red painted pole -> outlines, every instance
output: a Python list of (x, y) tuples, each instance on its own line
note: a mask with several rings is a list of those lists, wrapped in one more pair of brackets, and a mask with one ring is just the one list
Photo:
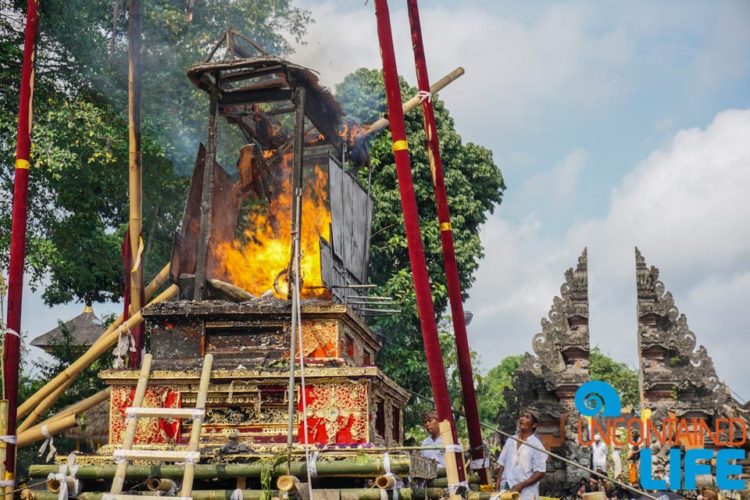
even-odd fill
[[(430, 378), (439, 419), (450, 423), (455, 444), (457, 439), (443, 361), (439, 343), (437, 328), (419, 222), (410, 164), (399, 81), (394, 51), (387, 0), (375, 0), (378, 33), (383, 63), (383, 74), (386, 92), (389, 118), (406, 234), (410, 261), (420, 322)], [(460, 481), (464, 481), (463, 460), (460, 453), (456, 456)]]
[[(20, 334), (27, 219), (28, 184), (30, 159), (34, 65), (35, 46), (38, 29), (38, 0), (28, 0), (19, 104), (13, 204), (12, 210), (11, 237), (8, 288), (7, 324), (4, 336), (4, 384), (5, 398), (9, 401), (7, 435), (16, 435), (18, 384), (20, 357)], [(7, 443), (6, 454), (6, 477), (1, 479), (14, 480), (15, 460), (15, 443)]]
[(462, 296), (451, 226), (450, 217), (439, 147), (439, 141), (430, 94), (430, 85), (425, 58), (417, 0), (407, 0), (418, 87), (423, 96), (422, 107), (429, 160), (433, 177), (447, 288), (451, 309), (460, 378), (461, 382), (464, 408), (466, 416), (472, 462), (472, 468), (479, 471), (482, 484), (489, 484), (489, 480), (487, 468), (489, 464), (485, 461), (483, 443), (479, 418), (462, 300)]

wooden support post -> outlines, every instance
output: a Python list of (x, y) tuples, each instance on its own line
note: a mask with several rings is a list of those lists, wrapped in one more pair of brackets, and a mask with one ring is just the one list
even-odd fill
[[(297, 335), (298, 321), (297, 312), (299, 308), (300, 290), (296, 290), (300, 268), (300, 242), (303, 175), (303, 156), (305, 108), (305, 91), (304, 87), (298, 87), (295, 92), (294, 100), (295, 110), (295, 118), (293, 144), (292, 206), (291, 249), (288, 278), (288, 289), (291, 300), (291, 328), (288, 393), (288, 424), (287, 447), (290, 457), (293, 444), (293, 416), (296, 412), (294, 397), (295, 391), (295, 375), (296, 351), (303, 346), (297, 346)], [(298, 434), (298, 441), (302, 442), (302, 436)], [(300, 392), (300, 401), (303, 396)]]
[[(15, 436), (17, 416), (21, 339), (20, 335), (25, 261), (26, 231), (28, 216), (28, 189), (30, 170), (31, 137), (33, 100), (35, 50), (39, 19), (39, 0), (28, 0), (20, 86), (12, 209), (8, 271), (7, 312), (4, 334), (3, 354), (3, 374), (4, 396), (9, 403), (6, 434)], [(15, 444), (6, 442), (7, 448), (5, 462), (6, 476), (2, 480), (15, 481)]]
[(485, 459), (483, 442), (474, 385), (474, 379), (463, 306), (463, 295), (460, 283), (442, 163), (440, 155), (439, 135), (436, 125), (432, 101), (430, 95), (430, 87), (417, 0), (407, 0), (407, 8), (411, 27), (412, 41), (419, 91), (427, 98), (421, 99), (429, 162), (432, 174), (446, 281), (446, 286), (449, 299), (460, 382), (469, 438), (472, 468), (478, 471), (484, 485), (489, 485), (489, 461)]
[[(132, 406), (141, 407), (147, 387), (149, 375), (151, 370), (152, 358), (152, 354), (146, 354), (143, 359), (140, 373), (135, 392)], [(118, 494), (122, 492), (127, 470), (128, 464), (127, 460), (122, 460), (117, 463), (115, 475), (112, 483), (110, 492), (113, 494)], [(127, 424), (123, 438), (122, 450), (131, 450), (137, 429), (137, 419), (132, 418), (127, 420)]]
[[(439, 342), (437, 326), (421, 232), (418, 210), (412, 176), (404, 118), (401, 106), (401, 94), (387, 0), (375, 0), (377, 27), (383, 65), (383, 74), (393, 143), (392, 147), (395, 161), (410, 262), (417, 306), (430, 380), (439, 420), (448, 422), (455, 437), (455, 427), (443, 360)], [(456, 463), (460, 480), (464, 479), (463, 462)]]
[[(0, 400), (0, 435), (6, 435), (8, 427), (8, 410), (9, 404), (8, 400)], [(0, 479), (5, 479), (5, 462), (7, 447), (7, 443), (0, 439)], [(2, 487), (0, 490), (0, 496), (5, 496), (9, 492), (12, 499), (12, 494), (13, 488)]]
[[(131, 260), (129, 264), (130, 286), (130, 303), (131, 315), (140, 311), (142, 306), (143, 268), (143, 246), (141, 237), (142, 227), (142, 165), (141, 142), (141, 69), (140, 61), (141, 19), (141, 11), (140, 0), (129, 0), (128, 23), (128, 126), (129, 148), (129, 236)], [(130, 354), (130, 366), (137, 368), (140, 363), (141, 350), (144, 340), (141, 335), (136, 335), (136, 351)]]
[[(206, 269), (209, 242), (211, 233), (211, 218), (213, 201), (214, 167), (216, 152), (218, 104), (218, 96), (211, 94), (210, 99), (208, 129), (201, 200), (200, 225), (194, 289), (194, 300), (200, 301), (204, 299), (207, 276)], [(219, 87), (220, 83), (218, 76), (216, 76), (216, 86)]]
[[(204, 409), (206, 404), (209, 386), (213, 360), (213, 354), (206, 354), (204, 358), (200, 382), (197, 396), (196, 409)], [(195, 470), (195, 461), (187, 460), (185, 466), (185, 472), (183, 478), (180, 496), (185, 497), (190, 497), (192, 492)], [(193, 420), (188, 448), (189, 452), (198, 453), (200, 444), (200, 438), (203, 418)]]
[[(459, 486), (460, 482), (457, 464), (457, 458), (459, 454), (446, 451), (445, 456), (446, 475), (448, 480), (449, 498), (452, 500), (456, 500), (462, 498), (461, 495), (457, 495), (453, 490)], [(446, 420), (444, 420), (439, 423), (440, 435), (443, 443), (446, 448), (448, 448), (454, 445), (452, 426), (450, 422)]]

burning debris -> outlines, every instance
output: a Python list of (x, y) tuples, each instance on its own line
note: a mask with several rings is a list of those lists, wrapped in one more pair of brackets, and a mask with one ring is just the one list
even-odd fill
[[(285, 155), (278, 168), (287, 174), (273, 197), (265, 203), (252, 200), (248, 213), (239, 223), (240, 227), (244, 226), (241, 236), (233, 240), (220, 242), (213, 250), (220, 268), (213, 271), (227, 277), (228, 281), (256, 296), (272, 294), (280, 298), (288, 295), (287, 279), (291, 244), (292, 200), (290, 155)], [(301, 276), (303, 297), (325, 297), (327, 291), (323, 286), (320, 256), (320, 239), (330, 243), (330, 229), (331, 217), (327, 194), (328, 175), (317, 164), (312, 170), (310, 178), (306, 179), (302, 197), (302, 218), (307, 222), (302, 226), (301, 243)]]
[[(190, 80), (210, 95), (212, 101), (207, 144), (199, 148), (182, 226), (175, 239), (171, 269), (172, 280), (180, 285), (182, 297), (195, 299), (216, 298), (243, 300), (249, 297), (271, 296), (288, 299), (294, 212), (296, 188), (301, 191), (300, 213), (301, 293), (302, 298), (341, 298), (345, 295), (364, 295), (365, 287), (341, 295), (335, 290), (366, 284), (367, 255), (372, 212), (372, 200), (351, 172), (346, 172), (340, 162), (346, 151), (361, 164), (367, 164), (367, 153), (360, 127), (350, 122), (341, 125), (342, 110), (331, 94), (319, 85), (313, 71), (265, 53), (249, 40), (229, 30), (203, 63), (188, 70)], [(216, 121), (219, 116), (238, 126), (247, 143), (239, 148), (236, 179), (215, 160), (217, 147)], [(212, 61), (225, 41), (225, 60)], [(247, 44), (262, 54), (251, 57)]]

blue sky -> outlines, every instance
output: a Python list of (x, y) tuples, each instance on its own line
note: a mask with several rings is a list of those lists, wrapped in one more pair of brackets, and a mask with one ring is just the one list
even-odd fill
[[(573, 265), (582, 248), (588, 245), (591, 313), (591, 341), (615, 358), (635, 365), (635, 295), (633, 246), (639, 245), (649, 264), (661, 268), (662, 278), (697, 337), (713, 357), (719, 375), (744, 399), (750, 397), (750, 379), (741, 361), (750, 357), (744, 311), (750, 295), (750, 198), (746, 195), (750, 181), (750, 3), (745, 1), (593, 2), (436, 1), (422, 3), (421, 15), (431, 79), (436, 80), (457, 66), (465, 67), (467, 73), (442, 93), (464, 139), (491, 148), (509, 186), (503, 202), (482, 231), (486, 254), (466, 307), (476, 315), (470, 329), (470, 342), (487, 370), (507, 355), (531, 351), (531, 341), (562, 283), (564, 270)], [(355, 68), (380, 66), (372, 1), (299, 1), (316, 19), (292, 60), (320, 71), (323, 83), (332, 87)], [(413, 83), (414, 71), (404, 2), (390, 2), (400, 73)], [(70, 317), (81, 309), (77, 304), (45, 314), (36, 297), (26, 297), (24, 329), (36, 334), (54, 326), (56, 317)]]
[[(442, 94), (465, 141), (477, 142), (491, 149), (508, 185), (504, 201), (482, 231), (486, 254), (466, 307), (475, 314), (469, 338), (487, 370), (507, 355), (531, 350), (531, 341), (562, 283), (564, 270), (573, 265), (584, 245), (589, 247), (591, 322), (591, 341), (616, 358), (636, 366), (634, 248), (638, 244), (650, 265), (655, 265), (695, 334), (713, 357), (720, 377), (744, 398), (750, 398), (750, 383), (740, 360), (750, 356), (743, 310), (750, 293), (750, 206), (743, 187), (750, 179), (750, 2), (516, 2), (445, 0), (421, 3), (421, 15), (430, 75), (434, 81), (459, 65), (467, 72)], [(372, 2), (304, 1), (316, 20), (305, 45), (297, 48), (296, 60), (320, 71), (322, 80), (331, 86), (358, 66), (380, 66)], [(391, 13), (400, 73), (413, 83), (414, 71), (404, 2), (391, 2)]]

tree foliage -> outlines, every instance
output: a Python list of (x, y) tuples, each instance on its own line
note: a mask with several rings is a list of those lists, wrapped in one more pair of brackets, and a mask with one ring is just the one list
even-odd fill
[(600, 348), (596, 347), (591, 350), (589, 361), (589, 371), (592, 380), (602, 380), (612, 385), (621, 396), (621, 401), (623, 406), (639, 406), (638, 371), (625, 363), (618, 362), (601, 352)]
[(488, 371), (485, 376), (481, 377), (477, 389), (478, 409), (481, 421), (486, 422), (494, 422), (499, 411), (506, 407), (506, 402), (504, 396), (505, 390), (513, 386), (513, 378), (521, 363), (523, 355), (512, 355), (506, 357), (497, 365)]
[[(33, 286), (45, 285), (44, 300), (49, 304), (114, 300), (120, 298), (123, 276), (119, 253), (128, 218), (127, 189), (128, 165), (127, 122), (127, 13), (122, 0), (72, 0), (40, 3), (40, 32), (37, 47), (27, 249), (27, 266)], [(179, 224), (187, 180), (178, 174), (190, 172), (207, 113), (207, 99), (185, 78), (185, 68), (200, 61), (225, 29), (231, 25), (250, 34), (271, 53), (282, 53), (289, 48), (281, 32), (301, 37), (310, 18), (306, 12), (293, 7), (290, 0), (240, 0), (235, 2), (209, 1), (196, 3), (190, 20), (185, 14), (185, 2), (148, 0), (142, 2), (143, 38), (143, 235), (145, 242), (145, 277), (153, 276), (169, 259), (173, 232)], [(0, 133), (0, 264), (7, 267), (17, 113), (25, 7), (22, 2), (0, 1)]]
[[(370, 149), (372, 175), (369, 187), (375, 202), (370, 257), (370, 281), (378, 286), (375, 293), (392, 297), (400, 304), (401, 314), (376, 320), (375, 327), (383, 336), (384, 344), (379, 361), (384, 370), (400, 384), (427, 397), (431, 393), (415, 300), (390, 132), (385, 131), (372, 141)], [(441, 100), (436, 97), (433, 101), (436, 116), (461, 285), (464, 292), (470, 288), (480, 260), (484, 254), (478, 231), (500, 201), (505, 188), (500, 170), (495, 164), (490, 150), (472, 143), (464, 143), (454, 127), (454, 122)], [(421, 113), (415, 111), (405, 116), (414, 185), (426, 257), (436, 312), (440, 316), (446, 308), (447, 299), (434, 194), (426, 149)], [(381, 72), (374, 70), (360, 69), (346, 77), (336, 88), (336, 95), (347, 113), (362, 123), (370, 123), (383, 115), (387, 109)], [(417, 89), (401, 81), (402, 95), (410, 97), (417, 93)], [(408, 423), (419, 422), (419, 415), (406, 414)], [(368, 186), (368, 172), (361, 171), (361, 181)]]

